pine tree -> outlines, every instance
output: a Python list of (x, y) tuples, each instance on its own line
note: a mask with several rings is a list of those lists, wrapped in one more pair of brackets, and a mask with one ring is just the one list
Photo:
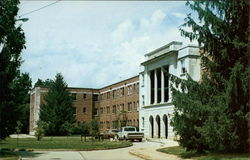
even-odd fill
[[(249, 2), (246, 0), (215, 0), (213, 1), (199, 1), (187, 2), (187, 5), (194, 11), (198, 13), (199, 23), (197, 23), (190, 13), (182, 27), (191, 27), (193, 31), (189, 32), (181, 28), (181, 34), (191, 40), (197, 39), (202, 49), (201, 60), (201, 64), (203, 69), (203, 73), (200, 82), (193, 81), (189, 76), (187, 80), (181, 80), (173, 75), (171, 79), (176, 85), (172, 86), (173, 92), (173, 102), (175, 106), (174, 116), (171, 122), (175, 131), (179, 136), (180, 145), (190, 150), (194, 150), (201, 152), (206, 150), (213, 151), (248, 151), (249, 145), (249, 125), (250, 121), (249, 84), (250, 77), (249, 56), (249, 35), (250, 30), (249, 25)], [(176, 88), (182, 88), (178, 91)]]
[(21, 133), (28, 133), (29, 129), (29, 124), (30, 108), (30, 104), (29, 106), (30, 100), (30, 96), (29, 92), (31, 91), (32, 83), (31, 78), (30, 78), (28, 73), (22, 73), (15, 78), (13, 82), (13, 87), (12, 87), (15, 92), (13, 93), (15, 98), (13, 100), (17, 109), (18, 113), (18, 120), (23, 124), (21, 128)]
[(0, 139), (6, 138), (9, 134), (14, 132), (16, 124), (17, 118), (18, 113), (17, 113), (15, 104), (13, 101), (15, 98), (13, 93), (15, 92), (12, 87), (13, 81), (19, 73), (19, 68), (21, 64), (21, 52), (24, 47), (25, 49), (25, 38), (24, 33), (20, 25), (15, 24), (18, 20), (16, 18), (18, 11), (19, 0), (1, 0), (0, 3)]
[(65, 134), (63, 126), (66, 122), (72, 124), (75, 122), (75, 117), (73, 116), (74, 112), (74, 110), (72, 102), (72, 98), (67, 90), (67, 85), (65, 81), (64, 80), (62, 75), (58, 73), (55, 78), (55, 79), (51, 85), (50, 85), (48, 93), (45, 97), (45, 102), (46, 103), (41, 106), (40, 115), (41, 120), (47, 123), (48, 123), (48, 128), (46, 132), (47, 135), (63, 135)]

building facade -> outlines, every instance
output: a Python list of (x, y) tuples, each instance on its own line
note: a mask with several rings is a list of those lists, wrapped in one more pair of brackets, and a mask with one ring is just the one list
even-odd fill
[[(139, 101), (138, 97), (139, 93), (139, 76), (136, 76), (111, 85), (110, 85), (100, 89), (86, 88), (74, 88), (70, 87), (66, 90), (68, 90), (73, 99), (73, 106), (75, 109), (75, 116), (77, 122), (89, 122), (95, 118), (98, 120), (100, 128), (101, 133), (107, 129), (117, 129), (123, 125), (129, 125), (138, 127), (139, 123), (138, 121), (139, 113)], [(31, 92), (30, 99), (30, 127), (29, 125), (30, 134), (34, 134), (35, 129), (37, 125), (36, 123), (39, 119), (40, 108), (45, 102), (44, 98), (48, 92), (48, 88), (35, 87)]]
[[(76, 120), (79, 122), (89, 122), (94, 118), (98, 120), (100, 128), (100, 132), (102, 133), (107, 129), (118, 129), (122, 126), (134, 126), (139, 128), (146, 138), (174, 138), (173, 128), (170, 125), (170, 121), (172, 117), (174, 109), (174, 105), (172, 103), (171, 83), (169, 78), (169, 74), (185, 79), (187, 74), (193, 79), (197, 81), (200, 80), (200, 49), (196, 46), (185, 46), (180, 42), (176, 42), (174, 41), (145, 55), (145, 61), (141, 63), (141, 71), (138, 76), (132, 77), (114, 84), (109, 85), (99, 89), (85, 88), (68, 88), (69, 91), (74, 100), (75, 114)], [(30, 134), (34, 134), (34, 129), (39, 118), (40, 105), (44, 103), (44, 97), (49, 89), (36, 87), (32, 90), (30, 98)]]
[(174, 136), (173, 129), (170, 125), (170, 121), (174, 110), (174, 106), (172, 103), (172, 96), (170, 88), (171, 83), (169, 79), (169, 73), (180, 78), (186, 78), (186, 74), (188, 74), (195, 80), (200, 80), (200, 57), (199, 48), (195, 46), (183, 46), (181, 42), (172, 42), (145, 55), (145, 61), (141, 63), (140, 84), (140, 92), (139, 99), (140, 103), (139, 118), (140, 123), (139, 125), (140, 131), (144, 132), (144, 136), (147, 138), (173, 138)]

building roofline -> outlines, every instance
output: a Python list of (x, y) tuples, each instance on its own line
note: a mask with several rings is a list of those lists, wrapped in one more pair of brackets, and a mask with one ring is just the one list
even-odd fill
[(144, 55), (145, 56), (149, 56), (164, 49), (165, 49), (174, 44), (178, 44), (181, 45), (184, 43), (177, 41), (173, 41), (165, 45), (150, 52)]
[[(88, 88), (74, 87), (67, 87), (67, 89), (86, 89), (100, 91), (102, 89), (106, 88), (110, 86), (115, 85), (119, 83), (121, 83), (128, 80), (138, 77), (139, 77), (139, 73), (138, 75), (125, 79), (112, 84), (99, 88)], [(47, 87), (41, 87), (39, 88), (46, 89), (50, 89)], [(31, 90), (35, 89), (37, 87), (33, 87)]]
[(106, 88), (110, 86), (115, 85), (119, 83), (121, 83), (128, 80), (138, 77), (139, 77), (139, 73), (138, 75), (125, 79), (115, 83), (108, 85), (104, 87), (100, 88), (100, 90)]
[(179, 51), (177, 50), (172, 50), (170, 51), (158, 56), (148, 60), (141, 63), (141, 65), (145, 66), (145, 64), (151, 63), (151, 62), (156, 60), (157, 59), (161, 58), (165, 56), (167, 56), (173, 53), (177, 53)]

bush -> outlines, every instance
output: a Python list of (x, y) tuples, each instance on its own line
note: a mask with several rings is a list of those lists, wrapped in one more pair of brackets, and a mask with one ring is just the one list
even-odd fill
[(37, 123), (37, 127), (35, 129), (35, 137), (36, 137), (38, 141), (42, 139), (42, 138), (45, 134), (45, 132), (48, 128), (48, 123), (47, 123), (43, 121), (38, 121)]

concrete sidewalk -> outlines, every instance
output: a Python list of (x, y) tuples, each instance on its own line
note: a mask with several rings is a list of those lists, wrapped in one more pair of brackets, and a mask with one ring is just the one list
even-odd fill
[(150, 145), (148, 146), (137, 148), (132, 149), (128, 152), (131, 154), (137, 156), (146, 160), (180, 160), (181, 158), (177, 156), (163, 153), (156, 151), (156, 149), (161, 148), (169, 147), (174, 146), (178, 146), (178, 143), (172, 140), (166, 139), (149, 139), (145, 141), (159, 143), (159, 145), (150, 146)]

